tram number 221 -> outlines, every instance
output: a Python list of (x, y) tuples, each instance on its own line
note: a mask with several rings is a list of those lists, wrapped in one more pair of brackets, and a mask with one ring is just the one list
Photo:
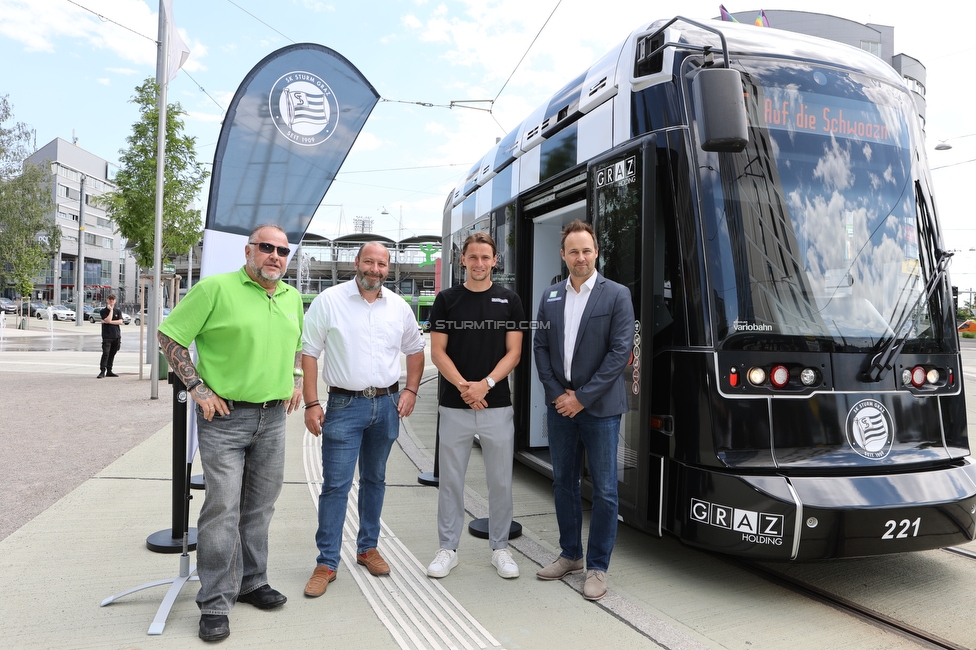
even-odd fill
[(911, 521), (904, 519), (899, 522), (892, 520), (888, 520), (885, 524), (885, 532), (880, 539), (904, 539), (910, 537), (917, 537), (920, 527), (921, 517)]

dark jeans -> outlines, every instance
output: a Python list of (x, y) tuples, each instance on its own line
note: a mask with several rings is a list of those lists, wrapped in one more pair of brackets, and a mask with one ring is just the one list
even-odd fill
[(113, 368), (113, 364), (116, 354), (119, 350), (121, 342), (120, 338), (114, 339), (103, 339), (102, 344), (102, 353), (100, 361), (100, 370), (111, 372)]

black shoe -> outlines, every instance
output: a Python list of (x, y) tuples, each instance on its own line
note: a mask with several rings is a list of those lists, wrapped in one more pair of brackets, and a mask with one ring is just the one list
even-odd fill
[(250, 604), (260, 609), (272, 609), (281, 606), (287, 601), (287, 597), (266, 584), (250, 592), (238, 596), (237, 601)]
[(98, 379), (104, 378), (106, 375), (105, 371), (103, 369), (97, 376)]
[(205, 614), (201, 616), (199, 624), (199, 637), (205, 641), (218, 641), (226, 638), (230, 635), (229, 624), (229, 620), (227, 615), (209, 615)]
[(110, 370), (105, 373), (105, 376), (110, 377), (117, 377), (120, 376), (116, 374)]

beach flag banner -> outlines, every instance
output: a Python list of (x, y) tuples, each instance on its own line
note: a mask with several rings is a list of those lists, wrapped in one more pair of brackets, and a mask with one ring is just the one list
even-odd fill
[(760, 10), (760, 12), (757, 16), (755, 23), (756, 26), (765, 27), (769, 27), (769, 23), (764, 10)]
[(242, 251), (252, 227), (265, 223), (276, 224), (285, 231), (294, 251), (379, 97), (374, 88), (350, 62), (334, 51), (321, 45), (306, 43), (287, 46), (267, 56), (246, 76), (227, 110), (215, 153), (206, 220), (201, 276), (236, 270), (243, 264)]
[[(247, 74), (233, 98), (223, 122), (215, 151), (205, 225), (200, 277), (238, 270), (244, 263), (244, 249), (250, 231), (259, 224), (275, 224), (286, 232), (293, 256), (311, 220), (380, 96), (354, 65), (337, 52), (319, 44), (303, 43), (287, 46), (268, 55)], [(190, 409), (188, 462), (192, 461), (196, 448), (195, 409)]]

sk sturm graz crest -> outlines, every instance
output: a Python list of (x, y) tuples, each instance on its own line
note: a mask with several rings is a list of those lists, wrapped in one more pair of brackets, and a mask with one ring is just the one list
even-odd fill
[(284, 75), (277, 80), (270, 94), (269, 101), (271, 114), (278, 131), (288, 139), (302, 146), (314, 146), (320, 144), (329, 138), (335, 130), (338, 122), (338, 104), (332, 89), (316, 75), (301, 70)]
[(893, 428), (890, 416), (883, 404), (873, 399), (867, 399), (859, 402), (852, 407), (847, 417), (846, 430), (849, 443), (855, 452), (868, 459), (879, 460), (885, 458), (890, 451), (893, 440)]

